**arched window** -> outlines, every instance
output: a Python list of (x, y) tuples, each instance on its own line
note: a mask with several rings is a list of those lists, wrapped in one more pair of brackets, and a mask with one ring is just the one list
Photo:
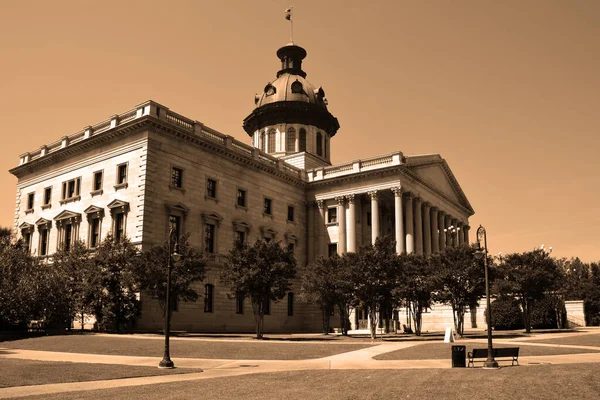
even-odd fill
[(259, 149), (263, 151), (266, 151), (265, 142), (265, 132), (261, 132), (260, 134)]
[(324, 146), (324, 152), (323, 156), (326, 158), (330, 157), (329, 156), (329, 139), (328, 135), (325, 135)]
[(316, 138), (317, 142), (316, 145), (317, 151), (317, 155), (322, 156), (323, 156), (323, 138), (321, 132), (317, 132)]
[(286, 141), (286, 151), (289, 152), (294, 152), (295, 150), (296, 132), (294, 128), (289, 128), (287, 132)]
[(291, 89), (292, 93), (296, 93), (300, 94), (303, 93), (303, 88), (301, 83), (297, 80), (291, 84)]
[(268, 153), (274, 153), (276, 150), (276, 131), (273, 129), (271, 129), (268, 134)]
[(301, 128), (299, 132), (299, 151), (301, 152), (306, 151), (306, 130), (303, 128)]

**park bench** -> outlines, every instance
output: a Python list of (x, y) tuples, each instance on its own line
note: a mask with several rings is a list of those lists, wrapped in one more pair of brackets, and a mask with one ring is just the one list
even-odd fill
[[(509, 358), (513, 366), (515, 365), (515, 361), (519, 366), (518, 359), (519, 350), (518, 346), (513, 348), (497, 348), (493, 349), (493, 353), (496, 360), (500, 358)], [(468, 352), (468, 357), (469, 361), (468, 366), (474, 366), (474, 362), (478, 359), (487, 359), (488, 355), (488, 349), (473, 349), (473, 352)]]

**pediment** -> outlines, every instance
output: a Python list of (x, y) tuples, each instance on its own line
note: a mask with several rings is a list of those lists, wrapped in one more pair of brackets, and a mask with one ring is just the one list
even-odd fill
[(32, 231), (34, 227), (35, 226), (26, 222), (23, 222), (23, 223), (19, 225), (19, 230), (24, 231)]
[(201, 213), (201, 217), (203, 222), (206, 223), (216, 224), (218, 226), (223, 219), (223, 217), (222, 217), (216, 213), (212, 212), (207, 212), (209, 213)]
[(115, 199), (106, 206), (112, 211), (110, 212), (120, 211), (127, 212), (129, 209), (129, 203), (121, 200)]
[(277, 231), (276, 231), (269, 227), (261, 227), (260, 230), (263, 237), (269, 237), (273, 238), (277, 235)]
[(474, 213), (473, 209), (445, 160), (438, 156), (436, 157), (408, 157), (407, 167), (421, 180), (425, 182), (440, 192), (453, 201), (459, 204)]
[(189, 209), (184, 205), (180, 203), (173, 204), (169, 203), (165, 204), (165, 206), (169, 211), (170, 212), (179, 212), (183, 214), (185, 216), (187, 216)]
[(93, 205), (90, 206), (84, 210), (84, 213), (88, 215), (88, 216), (93, 215), (103, 216), (104, 214), (104, 208)]
[(296, 242), (298, 241), (298, 237), (292, 233), (290, 232), (286, 232), (284, 236), (286, 240), (286, 241), (291, 242)]
[(82, 218), (80, 213), (76, 213), (68, 210), (64, 210), (56, 216), (55, 215), (54, 220), (58, 222), (68, 220), (74, 220), (78, 221)]
[(252, 226), (247, 223), (243, 221), (239, 220), (234, 220), (233, 223), (234, 229), (237, 231), (244, 231), (248, 232)]
[(39, 218), (35, 223), (35, 225), (39, 227), (40, 226), (50, 226), (52, 225), (52, 221), (44, 218)]

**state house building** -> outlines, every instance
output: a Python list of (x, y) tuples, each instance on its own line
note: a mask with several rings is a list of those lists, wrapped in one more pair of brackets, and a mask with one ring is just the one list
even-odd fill
[[(353, 251), (383, 235), (394, 235), (398, 252), (430, 253), (469, 241), (468, 219), (474, 212), (445, 160), (438, 154), (408, 156), (399, 151), (380, 156), (330, 165), (331, 149), (340, 126), (337, 119), (328, 111), (325, 91), (308, 81), (301, 65), (307, 51), (291, 42), (276, 52), (282, 66), (275, 77), (255, 98), (255, 109), (244, 119), (243, 128), (250, 137), (250, 146), (151, 100), (20, 156), (19, 165), (9, 171), (18, 178), (14, 227), (29, 245), (34, 256), (47, 257), (62, 246), (68, 248), (79, 238), (92, 250), (111, 231), (117, 238), (126, 236), (143, 249), (166, 240), (170, 226), (175, 225), (179, 232), (189, 232), (191, 243), (206, 253), (212, 264), (205, 280), (197, 289), (205, 294), (197, 302), (179, 303), (172, 319), (172, 329), (196, 331), (254, 331), (254, 321), (249, 300), (237, 301), (226, 297), (226, 288), (218, 282), (219, 255), (227, 252), (237, 238), (253, 242), (258, 238), (275, 240), (293, 248), (300, 268), (320, 256)], [(293, 300), (300, 283), (296, 281), (293, 290), (280, 302), (271, 304), (265, 319), (265, 332), (318, 331), (322, 325), (321, 311), (317, 306)], [(157, 301), (141, 292), (142, 314), (137, 326), (141, 330), (161, 330), (162, 319)], [(354, 312), (350, 317), (353, 330), (365, 326), (364, 312)]]

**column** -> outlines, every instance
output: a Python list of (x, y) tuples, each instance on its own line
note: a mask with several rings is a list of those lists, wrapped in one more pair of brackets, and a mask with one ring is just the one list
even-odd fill
[(453, 219), (452, 222), (453, 230), (451, 233), (453, 245), (455, 248), (459, 246), (458, 238), (459, 236), (458, 223), (460, 222), (456, 219)]
[(348, 203), (349, 214), (348, 223), (348, 239), (347, 252), (356, 252), (356, 217), (355, 198), (355, 194), (350, 195), (346, 196)]
[(311, 201), (307, 203), (308, 225), (308, 241), (307, 245), (308, 249), (308, 257), (307, 264), (311, 263), (315, 258), (315, 211), (314, 202)]
[(446, 229), (445, 220), (445, 214), (443, 211), (439, 210), (438, 214), (438, 218), (439, 238), (438, 236), (439, 242), (439, 250), (441, 251), (445, 250), (446, 246), (445, 239), (445, 227)]
[(401, 187), (395, 187), (391, 189), (394, 194), (395, 216), (395, 229), (396, 251), (399, 254), (405, 251), (404, 236), (403, 217), (402, 196), (402, 192)]
[(415, 230), (414, 234), (415, 238), (415, 250), (417, 254), (423, 254), (423, 227), (422, 212), (421, 208), (422, 204), (421, 198), (415, 197), (414, 211), (414, 216)]
[(325, 220), (325, 208), (323, 200), (317, 200), (317, 205), (319, 213), (318, 230), (318, 244), (317, 248), (319, 249), (319, 255), (327, 258), (327, 253), (325, 237), (325, 231), (326, 227)]
[(447, 214), (445, 221), (446, 230), (445, 231), (446, 243), (446, 247), (454, 247), (453, 243), (453, 239), (451, 231), (453, 227), (453, 218), (448, 215)]
[(377, 237), (379, 237), (379, 216), (378, 195), (376, 190), (374, 191), (369, 191), (368, 194), (371, 199), (371, 216), (372, 244), (375, 244)]
[(457, 231), (458, 239), (458, 245), (460, 246), (464, 245), (464, 236), (463, 232), (464, 228), (464, 223), (460, 222), (458, 222), (458, 233)]
[(430, 204), (424, 201), (423, 206), (423, 227), (424, 247), (423, 245), (424, 254), (431, 255), (431, 232), (430, 209)]
[(406, 200), (405, 215), (404, 213), (405, 218), (406, 240), (406, 252), (410, 254), (414, 252), (414, 244), (413, 221), (413, 198), (411, 194), (407, 192)]
[(438, 211), (436, 207), (431, 207), (431, 236), (432, 252), (436, 253), (439, 252), (439, 243), (438, 220)]
[(337, 209), (338, 227), (338, 247), (337, 245), (338, 254), (341, 255), (346, 252), (346, 240), (347, 242), (346, 233), (346, 221), (345, 202), (345, 198), (342, 196), (335, 198), (338, 203)]
[(469, 234), (470, 226), (465, 224), (464, 227), (464, 242), (468, 245), (470, 245)]

